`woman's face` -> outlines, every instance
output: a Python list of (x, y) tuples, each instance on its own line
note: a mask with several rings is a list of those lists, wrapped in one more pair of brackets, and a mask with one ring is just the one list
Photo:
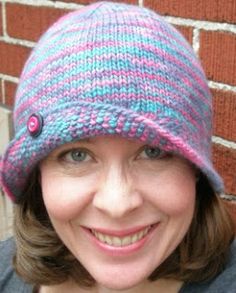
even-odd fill
[(189, 228), (193, 216), (195, 204), (195, 171), (185, 160), (139, 142), (118, 137), (110, 136), (94, 138), (65, 145), (52, 152), (41, 164), (41, 181), (43, 196), (46, 208), (53, 225), (59, 236), (69, 249), (100, 285), (110, 288), (121, 289), (133, 287), (143, 283), (153, 271), (157, 267), (171, 254), (181, 241)]

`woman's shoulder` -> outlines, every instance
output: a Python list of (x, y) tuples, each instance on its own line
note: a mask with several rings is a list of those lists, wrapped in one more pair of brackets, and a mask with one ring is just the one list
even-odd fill
[(32, 292), (32, 287), (19, 278), (15, 272), (12, 263), (13, 257), (15, 253), (15, 243), (13, 238), (9, 238), (9, 239), (2, 241), (0, 241), (0, 292), (3, 293), (20, 292), (25, 293)]
[(226, 265), (223, 271), (212, 280), (209, 281), (204, 283), (198, 284), (189, 284), (184, 286), (180, 291), (180, 293), (235, 293), (236, 291), (236, 238), (231, 245), (230, 248), (229, 254)]
[[(0, 243), (0, 254), (1, 258), (0, 267), (2, 268), (7, 263), (7, 264), (11, 263), (11, 260), (9, 260), (13, 257), (15, 250), (15, 243), (13, 237), (12, 237), (5, 240), (1, 240)], [(4, 262), (4, 265), (3, 264)]]
[(14, 240), (13, 238), (9, 238), (9, 239), (1, 241), (0, 242), (0, 284), (2, 284), (2, 280), (6, 278), (6, 276), (9, 276), (9, 272), (13, 272), (12, 261), (15, 251), (15, 245)]

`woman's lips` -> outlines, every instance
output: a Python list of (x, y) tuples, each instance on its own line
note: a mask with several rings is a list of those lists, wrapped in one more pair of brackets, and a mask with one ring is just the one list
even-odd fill
[(82, 227), (91, 241), (100, 249), (105, 252), (109, 254), (116, 255), (126, 255), (135, 252), (143, 247), (148, 240), (152, 236), (154, 231), (158, 225), (157, 223), (146, 226), (140, 227), (124, 230), (118, 231), (103, 229), (91, 229), (84, 227)]
[(154, 225), (149, 224), (151, 225), (140, 226), (132, 228), (119, 230), (106, 229), (102, 228), (90, 228), (90, 230), (95, 231), (99, 233), (100, 233), (111, 236), (115, 236), (122, 237), (132, 235), (132, 234), (137, 233)]

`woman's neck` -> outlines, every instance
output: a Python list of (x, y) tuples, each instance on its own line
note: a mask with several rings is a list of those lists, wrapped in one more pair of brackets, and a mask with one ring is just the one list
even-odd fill
[(143, 283), (129, 289), (117, 290), (106, 288), (100, 285), (98, 285), (92, 288), (86, 289), (79, 287), (73, 282), (66, 282), (62, 284), (58, 285), (50, 286), (43, 286), (39, 288), (39, 293), (68, 293), (66, 292), (75, 293), (154, 293), (158, 292), (163, 293), (175, 293), (179, 292), (180, 288), (182, 287), (183, 283), (180, 281), (169, 279), (161, 279), (154, 282), (145, 281)]

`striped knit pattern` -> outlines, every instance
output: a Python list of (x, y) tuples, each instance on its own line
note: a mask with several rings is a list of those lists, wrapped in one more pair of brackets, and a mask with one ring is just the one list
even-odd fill
[[(55, 148), (65, 143), (88, 137), (112, 134), (117, 134), (127, 138), (137, 139), (151, 145), (158, 145), (163, 149), (180, 155), (192, 162), (207, 176), (215, 191), (220, 192), (223, 188), (222, 180), (213, 168), (211, 161), (211, 123), (212, 117), (211, 98), (204, 73), (190, 46), (180, 33), (151, 10), (132, 5), (107, 2), (98, 2), (66, 15), (57, 21), (41, 38), (27, 61), (21, 76), (16, 98), (14, 113), (15, 137), (8, 147), (2, 159), (0, 177), (3, 188), (13, 200), (19, 197), (26, 185), (28, 176), (38, 163)], [(41, 135), (32, 138), (27, 130), (27, 121), (32, 113), (38, 113), (43, 116), (44, 124)]]

